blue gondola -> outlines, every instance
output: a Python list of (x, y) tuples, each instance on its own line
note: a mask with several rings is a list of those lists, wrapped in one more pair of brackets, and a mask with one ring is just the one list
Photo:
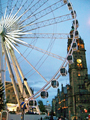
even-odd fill
[(51, 81), (51, 84), (53, 88), (57, 88), (59, 86), (59, 82), (58, 81), (54, 79), (54, 80)]
[(76, 27), (77, 29), (79, 25), (78, 20), (74, 20), (73, 23), (73, 27), (76, 23)]
[(72, 10), (72, 7), (71, 3), (66, 4), (68, 5), (68, 9), (71, 10)]
[(37, 103), (35, 99), (31, 99), (33, 100), (29, 100), (29, 106), (37, 106)]
[(41, 93), (41, 97), (44, 98), (48, 98), (48, 92), (45, 90), (44, 89)]
[(60, 70), (60, 72), (62, 76), (66, 76), (67, 75), (67, 71), (63, 66)]
[(76, 11), (71, 11), (72, 18), (74, 19), (76, 16)]
[(77, 51), (78, 49), (76, 41), (75, 43), (74, 41), (72, 47), (73, 51)]
[(79, 34), (78, 31), (75, 31), (75, 38), (79, 38)]
[(67, 59), (70, 65), (71, 64), (73, 63), (73, 57), (70, 53), (67, 58)]

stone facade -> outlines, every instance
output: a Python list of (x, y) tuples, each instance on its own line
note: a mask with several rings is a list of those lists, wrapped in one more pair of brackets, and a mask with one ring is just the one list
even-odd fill
[[(5, 87), (6, 97), (6, 101), (9, 103), (17, 104), (17, 100), (16, 97), (13, 86), (12, 82), (6, 81), (5, 83)], [(19, 99), (23, 99), (19, 88), (19, 85), (16, 83), (19, 94)], [(25, 86), (24, 85), (25, 91), (26, 93), (29, 98), (29, 94)]]
[(57, 96), (55, 96), (55, 97), (52, 101), (52, 106), (53, 114), (58, 117), (63, 116), (64, 117), (68, 117), (68, 101), (67, 97), (68, 99), (67, 92), (67, 86), (63, 87), (63, 83), (61, 86), (62, 88), (61, 92), (59, 88), (57, 92)]
[[(52, 101), (52, 106), (53, 112), (57, 115), (55, 116), (60, 116), (62, 115), (64, 117), (68, 117), (69, 120), (72, 120), (72, 118), (75, 118), (79, 120), (82, 119), (87, 118), (90, 113), (90, 75), (88, 75), (87, 65), (86, 60), (86, 56), (85, 52), (86, 52), (84, 45), (84, 41), (80, 38), (77, 38), (76, 41), (78, 49), (73, 51), (73, 55), (72, 53), (73, 59), (73, 63), (71, 64), (69, 64), (69, 70), (68, 68), (69, 76), (70, 84), (68, 85), (66, 85), (67, 90), (67, 94), (66, 95), (64, 91), (63, 93), (63, 89), (59, 92), (58, 90), (57, 95)], [(68, 42), (67, 51), (69, 51), (72, 40), (73, 34), (72, 36), (73, 30), (73, 28), (70, 32), (70, 38), (68, 38)], [(65, 105), (66, 110), (65, 108), (64, 110), (62, 109), (64, 106), (63, 107), (64, 101), (65, 98), (65, 104), (67, 104), (68, 105)], [(63, 102), (61, 102), (62, 100)], [(65, 110), (65, 112), (63, 111)], [(67, 101), (69, 102), (66, 102)]]
[[(79, 119), (82, 118), (84, 119), (87, 115), (88, 117), (88, 115), (90, 111), (90, 87), (89, 83), (90, 85), (90, 80), (87, 69), (86, 59), (85, 50), (86, 52), (84, 45), (84, 41), (80, 38), (76, 39), (76, 40), (78, 48), (78, 50), (74, 51), (73, 54), (73, 64), (69, 64), (69, 71), (70, 85), (67, 85), (68, 93), (68, 108), (69, 118), (70, 120), (71, 116), (78, 116), (75, 118)], [(69, 50), (71, 42), (72, 39), (68, 39), (68, 50)], [(87, 112), (84, 111), (87, 110)]]
[[(16, 96), (13, 88), (12, 82), (6, 81), (5, 84), (6, 99), (7, 103), (10, 103), (17, 104)], [(19, 88), (17, 84), (18, 90)], [(20, 94), (20, 93), (19, 92), (19, 94)]]

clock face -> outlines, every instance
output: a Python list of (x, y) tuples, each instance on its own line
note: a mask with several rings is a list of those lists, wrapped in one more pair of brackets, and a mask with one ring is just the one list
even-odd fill
[(81, 59), (77, 59), (77, 63), (81, 63), (83, 61)]

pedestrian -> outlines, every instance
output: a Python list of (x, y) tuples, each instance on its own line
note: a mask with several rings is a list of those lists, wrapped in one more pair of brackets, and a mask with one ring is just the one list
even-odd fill
[(62, 120), (60, 116), (58, 119), (58, 120)]
[(42, 120), (42, 116), (41, 119)]

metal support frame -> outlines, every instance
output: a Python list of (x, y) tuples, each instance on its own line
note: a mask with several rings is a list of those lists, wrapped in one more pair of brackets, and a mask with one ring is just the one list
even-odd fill
[[(33, 95), (31, 90), (27, 82), (27, 79), (25, 80), (25, 78), (24, 75), (16, 58), (16, 56), (15, 56), (14, 51), (12, 50), (11, 53), (13, 57), (12, 59), (14, 59), (14, 61), (15, 63), (14, 64), (16, 64), (17, 67), (19, 72), (23, 80), (23, 83), (26, 87), (29, 94), (31, 96)], [(26, 97), (27, 98), (26, 92), (25, 93), (24, 86), (22, 86), (22, 81), (21, 84), (20, 84), (21, 90), (23, 88), (23, 98), (25, 98)], [(36, 106), (36, 108), (38, 112), (40, 114), (40, 111), (38, 105)], [(19, 80), (19, 79), (16, 79)], [(17, 77), (17, 78), (19, 78)], [(21, 81), (21, 80), (20, 80)], [(19, 82), (19, 81), (18, 81)]]
[(15, 74), (16, 74), (16, 78), (20, 89), (21, 94), (23, 97), (23, 86), (21, 81), (20, 76), (18, 72), (17, 66), (16, 66), (12, 52), (13, 52), (13, 49), (12, 49), (8, 52), (10, 52), (10, 54), (13, 66)]
[(15, 80), (11, 66), (10, 62), (9, 61), (8, 55), (6, 50), (5, 47), (3, 40), (3, 38), (0, 40), (2, 41), (2, 45), (6, 59), (7, 64), (10, 76), (10, 77), (12, 81), (13, 86), (16, 96), (17, 101), (19, 105), (19, 109), (20, 108), (20, 104), (19, 95), (17, 89), (16, 83)]
[(3, 84), (4, 84), (4, 74), (3, 63), (2, 50), (2, 44), (1, 39), (2, 41), (2, 36), (0, 34), (0, 79)]

